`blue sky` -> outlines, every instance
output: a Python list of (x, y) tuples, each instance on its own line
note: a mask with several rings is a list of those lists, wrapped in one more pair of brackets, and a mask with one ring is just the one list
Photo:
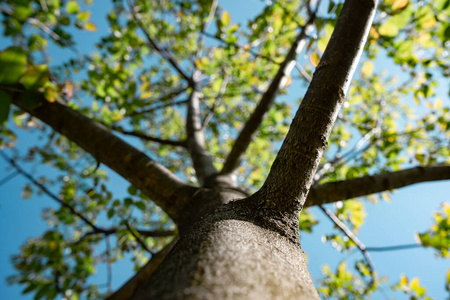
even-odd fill
[[(427, 230), (431, 224), (432, 212), (436, 210), (443, 201), (449, 201), (450, 181), (419, 184), (396, 191), (391, 197), (392, 202), (381, 202), (377, 205), (365, 204), (368, 216), (358, 236), (367, 246), (385, 246), (414, 243), (414, 233)], [(0, 247), (0, 299), (32, 299), (31, 295), (20, 295), (21, 286), (6, 286), (5, 277), (14, 273), (9, 257), (18, 252), (20, 247), (28, 238), (40, 235), (46, 228), (46, 224), (41, 219), (41, 210), (46, 207), (55, 207), (55, 203), (46, 196), (34, 196), (28, 200), (23, 200), (20, 196), (22, 186), (28, 182), (22, 176), (17, 176), (4, 185), (0, 186), (0, 234), (3, 238)], [(418, 249), (389, 252), (371, 253), (376, 269), (380, 275), (388, 275), (390, 282), (396, 282), (403, 273), (409, 278), (420, 277), (422, 285), (426, 287), (429, 295), (436, 299), (444, 299), (447, 295), (444, 289), (445, 272), (450, 268), (450, 261), (436, 258), (432, 249)], [(321, 276), (320, 266), (327, 263), (333, 270), (343, 258), (351, 259), (362, 259), (360, 252), (355, 252), (349, 255), (340, 255), (328, 244), (323, 244), (321, 240), (322, 235), (330, 233), (333, 225), (319, 210), (313, 208), (313, 212), (320, 222), (314, 229), (312, 234), (302, 234), (301, 239), (303, 249), (307, 255), (311, 274), (315, 280)], [(230, 12), (233, 22), (244, 22), (257, 13), (264, 3), (258, 0), (230, 1), (220, 1), (220, 5)], [(99, 30), (96, 34), (85, 33), (79, 34), (75, 37), (79, 42), (79, 48), (88, 51), (107, 28), (102, 16), (105, 15), (105, 1), (97, 0), (92, 14)], [(122, 261), (114, 267), (113, 287), (118, 288), (133, 272), (131, 264)], [(18, 149), (25, 151), (27, 146), (35, 142), (36, 136), (31, 133), (21, 131), (18, 137)], [(116, 193), (123, 194), (129, 185), (118, 176), (110, 176), (112, 189)], [(51, 48), (50, 52), (56, 60), (63, 58), (71, 52)], [(6, 163), (0, 159), (0, 179), (9, 173)], [(96, 277), (100, 283), (106, 281), (105, 271), (102, 266)], [(373, 299), (387, 299), (383, 293), (377, 293)], [(1, 49), (9, 42), (0, 37)], [(388, 68), (386, 61), (381, 61), (379, 68)], [(402, 294), (396, 293), (395, 299), (407, 299)], [(391, 292), (386, 285), (383, 290), (392, 298)], [(45, 169), (37, 169), (38, 173), (45, 172)], [(29, 165), (24, 167), (30, 171)], [(448, 99), (442, 94), (442, 99)]]

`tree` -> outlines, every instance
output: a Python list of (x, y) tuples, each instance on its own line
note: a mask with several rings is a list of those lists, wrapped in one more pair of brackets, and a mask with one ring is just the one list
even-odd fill
[[(449, 76), (448, 53), (445, 49), (450, 30), (450, 1), (429, 3), (395, 0), (376, 5), (376, 1), (323, 2), (283, 1), (268, 4), (245, 28), (231, 22), (230, 13), (221, 9), (216, 1), (113, 1), (108, 17), (110, 32), (97, 43), (98, 52), (85, 55), (75, 47), (72, 26), (89, 32), (96, 29), (86, 5), (93, 1), (23, 1), (4, 1), (1, 5), (4, 35), (12, 38), (14, 44), (0, 52), (0, 80), (2, 148), (14, 148), (15, 130), (31, 127), (46, 140), (28, 149), (27, 156), (0, 154), (16, 171), (31, 180), (24, 190), (26, 196), (36, 188), (61, 205), (45, 212), (50, 228), (41, 236), (28, 242), (13, 260), (18, 273), (9, 280), (26, 285), (25, 291), (51, 300), (61, 293), (66, 298), (107, 296), (111, 299), (155, 299), (319, 298), (307, 270), (299, 240), (299, 229), (310, 231), (316, 222), (312, 216), (302, 208), (319, 205), (345, 235), (334, 234), (327, 237), (343, 251), (360, 249), (365, 257), (355, 265), (359, 274), (351, 274), (342, 263), (335, 274), (326, 268), (326, 279), (318, 290), (326, 297), (368, 297), (382, 282), (374, 271), (367, 248), (354, 236), (363, 222), (362, 201), (348, 200), (333, 213), (322, 205), (388, 191), (420, 182), (450, 179), (449, 141), (450, 111), (435, 97), (438, 83)], [(127, 251), (135, 251), (135, 264), (142, 269), (116, 292), (102, 295), (96, 285), (86, 282), (100, 259), (112, 264)], [(440, 256), (447, 257), (450, 242), (449, 205), (444, 203), (433, 227), (419, 236), (422, 246), (435, 248)], [(296, 79), (291, 73), (295, 67), (299, 72), (298, 82), (311, 82), (291, 123), (289, 103), (279, 100)], [(398, 84), (389, 74), (375, 73), (373, 61), (387, 55), (406, 72)], [(130, 182), (127, 197), (119, 198), (111, 194), (103, 164)], [(77, 55), (58, 67), (47, 62), (46, 49), (50, 43), (72, 50)], [(47, 165), (57, 170), (48, 177), (36, 178), (20, 166), (21, 159)], [(397, 287), (414, 297), (427, 297), (417, 280), (400, 279)], [(349, 86), (361, 55), (365, 58), (359, 77)], [(416, 100), (421, 117), (414, 119), (409, 102)], [(311, 64), (297, 62), (298, 53), (307, 53)], [(101, 241), (106, 240), (107, 251), (98, 250)], [(143, 142), (139, 151), (132, 136)], [(54, 194), (48, 185), (60, 190)], [(147, 263), (146, 252), (152, 254)]]

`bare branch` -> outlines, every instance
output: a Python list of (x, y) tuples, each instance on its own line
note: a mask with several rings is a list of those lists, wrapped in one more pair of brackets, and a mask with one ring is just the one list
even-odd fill
[[(183, 215), (182, 208), (187, 199), (181, 190), (185, 191), (189, 190), (189, 186), (184, 183), (176, 176), (163, 166), (150, 158), (112, 133), (102, 125), (61, 103), (57, 102), (49, 103), (41, 93), (27, 94), (23, 90), (19, 92), (12, 92), (8, 90), (14, 104), (51, 126), (55, 130), (64, 135), (92, 155), (95, 159), (111, 168), (150, 198), (165, 211), (177, 223)], [(38, 107), (31, 109), (26, 103), (25, 97), (33, 97)]]
[(177, 146), (185, 148), (187, 147), (187, 143), (186, 141), (182, 141), (168, 140), (150, 136), (140, 132), (135, 131), (131, 131), (123, 129), (121, 126), (112, 125), (111, 128), (112, 129), (125, 135), (134, 136), (144, 140), (149, 141), (156, 142), (163, 145)]
[(365, 259), (367, 263), (371, 276), (371, 280), (366, 288), (369, 289), (375, 283), (376, 277), (374, 266), (371, 258), (368, 252), (366, 247), (348, 227), (333, 213), (329, 210), (325, 208), (320, 204), (319, 207), (329, 218), (333, 222), (349, 239), (353, 241), (353, 242), (361, 252)]
[(217, 173), (217, 171), (213, 164), (213, 159), (206, 149), (205, 140), (205, 136), (200, 117), (200, 98), (201, 94), (193, 88), (188, 102), (186, 124), (186, 129), (188, 138), (187, 140), (188, 150), (190, 154), (196, 174), (198, 180), (201, 186), (205, 183), (206, 179), (212, 175)]
[(121, 300), (130, 299), (136, 289), (142, 285), (150, 276), (164, 259), (176, 243), (178, 240), (178, 238), (174, 238), (174, 240), (163, 248), (163, 249), (151, 257), (151, 258), (147, 264), (120, 288), (110, 296), (105, 299), (107, 300)]
[(188, 82), (190, 86), (194, 84), (193, 79), (187, 75), (187, 74), (180, 66), (171, 55), (160, 46), (151, 36), (145, 25), (144, 25), (139, 17), (134, 5), (131, 0), (128, 0), (128, 4), (130, 7), (130, 11), (134, 19), (146, 37), (149, 43), (163, 58), (167, 60), (178, 73)]
[(166, 103), (158, 103), (168, 100), (172, 99), (178, 96), (184, 92), (185, 92), (187, 88), (183, 88), (179, 89), (162, 96), (158, 99), (153, 101), (158, 104), (153, 106), (149, 108), (138, 111), (133, 111), (129, 113), (126, 114), (126, 116), (134, 116), (152, 112), (156, 110), (176, 105), (183, 104), (187, 102), (187, 100), (174, 101)]
[(132, 229), (128, 222), (125, 222), (125, 224), (128, 230), (136, 240), (142, 247), (142, 248), (148, 252), (153, 255), (154, 254), (152, 250), (150, 250), (143, 240), (138, 236), (133, 228)]
[(20, 172), (16, 170), (16, 171), (6, 176), (0, 180), (0, 186), (4, 185), (5, 184), (10, 180), (16, 176), (20, 174)]
[(419, 248), (423, 247), (422, 245), (418, 244), (407, 244), (403, 245), (388, 246), (380, 247), (366, 247), (367, 252), (368, 251), (375, 252), (380, 252), (393, 251), (402, 250)]
[(95, 231), (102, 232), (103, 234), (104, 230), (100, 228), (93, 224), (93, 222), (89, 220), (79, 212), (75, 208), (69, 204), (65, 202), (59, 197), (53, 193), (46, 187), (42, 184), (37, 181), (34, 177), (19, 166), (14, 160), (10, 158), (4, 153), (0, 149), (0, 156), (7, 162), (16, 169), (18, 173), (22, 175), (32, 182), (32, 184), (39, 188), (43, 192), (62, 206), (68, 209), (74, 215), (78, 217), (85, 223)]
[(221, 173), (226, 174), (233, 172), (239, 165), (245, 152), (249, 145), (253, 137), (259, 128), (266, 115), (273, 103), (276, 95), (281, 85), (283, 85), (287, 77), (295, 65), (295, 61), (297, 54), (301, 52), (305, 44), (305, 38), (313, 23), (316, 14), (313, 14), (297, 36), (290, 49), (284, 61), (280, 66), (278, 71), (274, 78), (250, 117), (239, 134), (227, 158), (221, 171)]
[(450, 165), (436, 165), (438, 166), (417, 167), (395, 172), (385, 173), (357, 178), (343, 181), (333, 182), (312, 186), (305, 203), (305, 207), (324, 204), (359, 197), (403, 187), (422, 182), (445, 180), (450, 180)]

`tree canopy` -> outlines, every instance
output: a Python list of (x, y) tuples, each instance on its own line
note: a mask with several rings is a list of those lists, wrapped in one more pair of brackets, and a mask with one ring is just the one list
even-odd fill
[[(18, 173), (30, 180), (21, 193), (25, 199), (38, 192), (54, 200), (57, 205), (42, 212), (48, 228), (42, 235), (30, 238), (12, 259), (16, 271), (8, 282), (22, 285), (25, 293), (34, 293), (35, 299), (63, 297), (70, 299), (116, 296), (110, 285), (102, 286), (90, 279), (101, 264), (112, 265), (129, 254), (137, 272), (151, 259), (163, 259), (175, 240), (195, 222), (196, 213), (209, 205), (202, 203), (193, 204), (179, 195), (224, 186), (242, 197), (248, 197), (265, 185), (267, 177), (300, 103), (333, 33), (344, 1), (269, 1), (246, 22), (235, 23), (233, 16), (216, 0), (178, 1), (113, 0), (109, 2), (86, 0), (7, 0), (0, 3), (3, 37), (9, 44), (0, 48), (0, 154), (9, 167), (0, 180), (2, 185)], [(351, 83), (346, 83), (339, 97), (347, 97), (337, 117), (328, 140), (321, 142), (325, 148), (300, 217), (301, 232), (312, 232), (318, 220), (307, 208), (317, 205), (336, 225), (323, 239), (341, 252), (361, 251), (361, 258), (351, 267), (344, 261), (334, 270), (324, 265), (322, 279), (315, 285), (323, 298), (352, 299), (368, 298), (383, 285), (403, 292), (412, 299), (429, 299), (418, 278), (403, 277), (387, 280), (374, 269), (369, 253), (380, 249), (369, 249), (356, 237), (366, 218), (364, 203), (388, 200), (392, 191), (418, 182), (450, 179), (450, 130), (449, 76), (450, 0), (423, 1), (387, 0), (379, 4), (362, 53), (360, 67)], [(433, 215), (433, 225), (417, 235), (417, 247), (431, 247), (440, 258), (450, 258), (450, 203), (447, 198)], [(117, 196), (109, 179), (114, 171), (130, 183)], [(25, 148), (14, 146), (25, 130), (36, 136)], [(77, 36), (98, 38), (93, 49), (87, 49)], [(335, 84), (331, 77), (314, 88), (324, 90)], [(103, 5), (106, 22), (91, 11)], [(450, 268), (446, 275), (447, 289), (450, 293)], [(291, 186), (279, 186), (287, 195)]]

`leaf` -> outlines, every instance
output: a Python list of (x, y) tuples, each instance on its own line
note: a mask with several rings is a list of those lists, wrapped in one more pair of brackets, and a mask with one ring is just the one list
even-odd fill
[(94, 23), (90, 22), (91, 23), (86, 23), (85, 25), (85, 29), (88, 31), (93, 32), (97, 30), (97, 26)]
[(230, 22), (231, 17), (230, 16), (229, 12), (228, 11), (224, 11), (221, 17), (221, 22), (223, 26), (227, 26)]
[(392, 5), (392, 9), (395, 10), (403, 9), (408, 4), (408, 0), (395, 0), (393, 4)]
[(135, 205), (137, 208), (143, 211), (145, 211), (146, 207), (145, 203), (141, 201), (137, 202), (136, 201)]
[(29, 67), (27, 71), (21, 79), (22, 84), (24, 85), (26, 89), (31, 90), (36, 90), (41, 87), (48, 81), (49, 81), (49, 74), (48, 65), (44, 64), (40, 65), (34, 66)]
[(11, 100), (10, 96), (5, 92), (1, 90), (0, 91), (0, 126), (4, 124), (8, 118), (10, 108)]
[(320, 57), (318, 53), (317, 52), (313, 52), (310, 57), (310, 61), (313, 66), (316, 67), (318, 66), (316, 65), (318, 65), (320, 61)]
[(91, 12), (89, 11), (84, 11), (77, 14), (77, 19), (80, 21), (85, 22), (89, 20), (91, 15)]
[(26, 53), (21, 47), (13, 46), (6, 49), (0, 53), (0, 83), (5, 84), (10, 84), (17, 83), (22, 75), (26, 72), (27, 60)]
[(77, 1), (76, 1), (70, 0), (72, 1), (68, 1), (66, 5), (66, 11), (70, 14), (74, 14), (78, 13), (79, 9), (79, 5), (78, 5)]

